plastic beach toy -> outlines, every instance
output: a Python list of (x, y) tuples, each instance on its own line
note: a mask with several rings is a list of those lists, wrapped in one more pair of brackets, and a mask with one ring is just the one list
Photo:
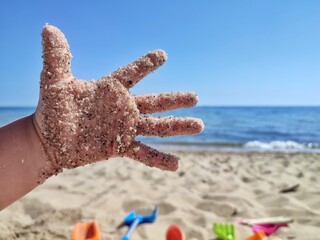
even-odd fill
[(123, 240), (129, 240), (131, 236), (134, 231), (138, 226), (138, 225), (146, 223), (152, 223), (156, 220), (158, 213), (158, 207), (155, 207), (154, 211), (149, 215), (140, 215), (136, 214), (136, 211), (132, 211), (127, 215), (122, 223), (117, 227), (118, 229), (124, 226), (128, 226), (129, 228), (125, 235), (120, 239)]
[(262, 231), (268, 235), (270, 235), (277, 231), (280, 227), (288, 227), (288, 224), (255, 224), (257, 225), (252, 225), (251, 227), (254, 232), (257, 232)]
[(250, 219), (243, 219), (239, 221), (240, 224), (249, 225), (266, 224), (287, 224), (293, 222), (293, 219), (291, 218), (279, 216), (279, 217), (262, 218)]
[(247, 240), (268, 240), (268, 239), (264, 232), (263, 231), (259, 231), (257, 232), (253, 235), (246, 239)]
[(234, 225), (232, 224), (214, 223), (213, 226), (213, 230), (215, 234), (216, 234), (219, 239), (224, 240), (236, 240), (235, 233)]
[(265, 234), (270, 235), (275, 232), (275, 231), (281, 227), (288, 227), (288, 223), (294, 222), (292, 218), (284, 217), (272, 217), (270, 218), (248, 219), (244, 219), (240, 221), (241, 224), (250, 225), (253, 231), (256, 232), (263, 231)]
[(184, 234), (182, 230), (178, 225), (174, 224), (172, 224), (172, 226), (171, 224), (167, 230), (166, 235), (166, 240), (184, 240), (186, 239)]
[(93, 222), (91, 222), (77, 223), (74, 227), (72, 234), (72, 240), (99, 240), (101, 239), (100, 232), (98, 225), (94, 220)]
[[(152, 213), (153, 214), (147, 215), (137, 215), (135, 211), (131, 211), (125, 218), (123, 222), (117, 227), (118, 229), (124, 226), (128, 226), (129, 228), (127, 232), (121, 239), (122, 240), (129, 240), (131, 235), (138, 225), (146, 223), (151, 223), (155, 221), (158, 214), (158, 207), (156, 207)], [(97, 223), (95, 222), (81, 222), (83, 223), (78, 223), (75, 225), (73, 230), (71, 239), (74, 240), (101, 240), (100, 231)], [(184, 240), (186, 239), (182, 239), (180, 240)]]

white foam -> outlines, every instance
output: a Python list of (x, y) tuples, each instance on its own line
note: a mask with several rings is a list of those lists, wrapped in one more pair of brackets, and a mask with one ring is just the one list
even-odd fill
[(247, 143), (243, 146), (246, 148), (261, 150), (267, 150), (265, 151), (272, 150), (296, 150), (300, 151), (309, 148), (303, 144), (298, 143), (294, 141), (272, 141), (268, 143), (264, 142), (256, 141), (251, 141)]

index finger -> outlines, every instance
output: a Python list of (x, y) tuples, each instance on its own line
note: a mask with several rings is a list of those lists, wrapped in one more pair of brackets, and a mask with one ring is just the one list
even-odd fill
[(167, 60), (167, 56), (165, 52), (163, 50), (159, 49), (150, 52), (128, 65), (125, 66), (118, 69), (110, 75), (110, 77), (115, 78), (122, 83), (122, 85), (126, 87), (126, 88), (130, 88), (137, 84), (140, 80), (159, 67)]

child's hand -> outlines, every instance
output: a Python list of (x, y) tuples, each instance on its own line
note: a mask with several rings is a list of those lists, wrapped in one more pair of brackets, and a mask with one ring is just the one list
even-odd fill
[(139, 114), (159, 112), (177, 108), (194, 106), (197, 102), (197, 96), (193, 93), (169, 93), (133, 96), (128, 89), (133, 86), (145, 76), (163, 64), (166, 59), (166, 53), (161, 50), (152, 51), (134, 62), (96, 81), (85, 81), (76, 79), (71, 73), (70, 64), (71, 56), (68, 43), (61, 31), (53, 26), (45, 25), (42, 35), (43, 41), (43, 69), (41, 76), (40, 98), (34, 120), (36, 127), (44, 145), (44, 149), (48, 156), (46, 168), (43, 172), (43, 177), (48, 177), (59, 172), (64, 168), (72, 168), (116, 156), (127, 156), (148, 165), (167, 170), (176, 170), (178, 166), (178, 158), (172, 155), (160, 152), (135, 140), (136, 135), (146, 135), (165, 136), (189, 134), (197, 134), (203, 130), (203, 123), (200, 119), (190, 118), (178, 118), (170, 117), (158, 118), (142, 116)]

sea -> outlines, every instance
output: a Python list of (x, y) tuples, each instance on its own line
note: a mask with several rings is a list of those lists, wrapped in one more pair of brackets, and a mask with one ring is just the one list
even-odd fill
[[(138, 140), (158, 148), (172, 150), (217, 151), (262, 151), (285, 152), (320, 152), (320, 107), (226, 107), (207, 106), (203, 107), (199, 107), (175, 110), (160, 114), (153, 114), (156, 116), (173, 116), (186, 117), (188, 116), (200, 118), (205, 122), (205, 129), (201, 134), (192, 136), (154, 137), (147, 137), (139, 136)], [(0, 126), (4, 125), (18, 118), (31, 114), (35, 111), (35, 107), (0, 107)]]

